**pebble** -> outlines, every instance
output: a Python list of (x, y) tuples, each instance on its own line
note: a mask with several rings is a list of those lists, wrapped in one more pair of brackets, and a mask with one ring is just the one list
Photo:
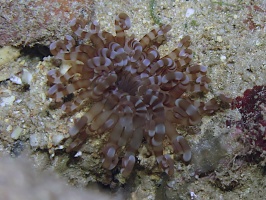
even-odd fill
[(223, 40), (221, 36), (217, 36), (216, 41), (218, 42), (222, 42)]
[(21, 134), (23, 130), (22, 128), (18, 127), (14, 128), (16, 129), (11, 133), (11, 138), (16, 139), (14, 140), (18, 139)]
[(1, 108), (2, 107), (9, 105), (13, 105), (13, 103), (15, 100), (15, 96), (12, 96), (8, 97), (3, 97), (1, 98), (2, 102), (0, 104)]
[(226, 56), (222, 55), (221, 54), (220, 59), (223, 63), (226, 59)]
[(23, 83), (30, 84), (32, 80), (32, 75), (27, 69), (23, 69), (22, 80)]

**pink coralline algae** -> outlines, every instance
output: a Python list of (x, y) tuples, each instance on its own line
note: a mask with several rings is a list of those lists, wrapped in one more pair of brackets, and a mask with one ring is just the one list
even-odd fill
[(244, 138), (244, 142), (248, 142), (255, 151), (261, 153), (266, 150), (266, 93), (266, 86), (254, 86), (253, 88), (245, 91), (243, 97), (238, 97), (233, 101), (232, 105), (232, 109), (238, 108), (238, 109), (241, 114), (241, 120), (236, 122), (236, 128), (240, 130), (244, 135), (241, 137)]
[[(125, 31), (129, 29), (131, 25), (128, 15), (121, 13), (115, 18), (115, 36), (108, 32), (100, 30), (99, 24), (94, 20), (91, 24), (87, 33), (84, 29), (85, 22), (75, 19), (71, 21), (70, 26), (76, 37), (68, 36), (62, 41), (56, 41), (50, 45), (51, 53), (58, 59), (72, 61), (72, 66), (63, 74), (57, 69), (48, 72), (47, 78), (51, 87), (48, 92), (49, 96), (58, 102), (62, 102), (62, 109), (69, 114), (75, 112), (89, 100), (95, 102), (92, 106), (82, 117), (75, 121), (74, 126), (68, 131), (74, 141), (66, 148), (67, 152), (76, 151), (86, 142), (87, 137), (93, 133), (102, 134), (108, 132), (109, 136), (108, 142), (102, 149), (103, 158), (102, 163), (103, 167), (110, 170), (116, 167), (123, 152), (121, 168), (122, 175), (126, 177), (130, 174), (136, 161), (136, 154), (144, 138), (150, 146), (160, 167), (169, 175), (174, 175), (174, 161), (169, 154), (164, 154), (164, 146), (169, 143), (164, 141), (167, 137), (174, 153), (183, 155), (183, 161), (189, 161), (191, 157), (191, 149), (186, 139), (176, 131), (176, 125), (190, 126), (200, 123), (203, 115), (210, 114), (219, 109), (219, 104), (214, 98), (205, 103), (194, 99), (197, 93), (207, 93), (210, 80), (207, 76), (207, 67), (202, 65), (192, 63), (192, 51), (189, 47), (191, 42), (189, 36), (185, 36), (177, 45), (176, 49), (164, 57), (160, 57), (158, 49), (165, 39), (166, 33), (171, 29), (170, 25), (163, 25), (152, 30), (140, 40), (135, 39), (133, 35), (128, 37)], [(75, 97), (73, 101), (63, 102), (69, 94)]]
[(5, 46), (9, 45), (16, 46), (32, 46), (35, 44), (42, 45), (46, 45), (50, 43), (52, 39), (57, 39), (66, 33), (67, 24), (70, 19), (81, 16), (89, 18), (93, 15), (94, 5), (94, 0), (44, 0), (30, 0), (18, 1), (2, 0), (0, 7), (0, 46)]

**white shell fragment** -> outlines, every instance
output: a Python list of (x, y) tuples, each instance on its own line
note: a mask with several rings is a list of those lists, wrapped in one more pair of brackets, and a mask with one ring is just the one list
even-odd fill
[(79, 151), (73, 156), (75, 157), (79, 157), (83, 154), (81, 153), (83, 152)]
[(10, 77), (10, 81), (16, 84), (21, 85), (22, 83), (21, 77), (20, 79), (18, 76), (12, 75)]
[(195, 10), (191, 8), (188, 8), (185, 15), (187, 18), (194, 14)]

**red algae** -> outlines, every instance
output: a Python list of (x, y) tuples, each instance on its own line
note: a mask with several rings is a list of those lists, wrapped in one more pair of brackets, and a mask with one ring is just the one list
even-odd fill
[(238, 97), (233, 101), (232, 105), (232, 109), (238, 108), (241, 115), (241, 120), (236, 122), (236, 128), (241, 130), (244, 135), (244, 141), (250, 144), (252, 148), (257, 152), (257, 151), (261, 153), (266, 150), (266, 108), (265, 109), (266, 101), (266, 86), (254, 86), (253, 88), (245, 91), (242, 97)]

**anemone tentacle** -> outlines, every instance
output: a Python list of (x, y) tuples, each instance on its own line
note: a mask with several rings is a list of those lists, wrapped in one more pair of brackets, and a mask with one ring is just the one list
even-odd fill
[(84, 104), (87, 99), (92, 99), (95, 103), (80, 119), (76, 120), (74, 125), (69, 131), (70, 136), (74, 138), (67, 151), (76, 151), (86, 140), (90, 132), (102, 133), (109, 132), (109, 140), (102, 150), (103, 158), (102, 163), (103, 167), (110, 170), (116, 167), (120, 157), (119, 150), (125, 145), (125, 152), (122, 162), (121, 171), (124, 176), (128, 176), (133, 169), (136, 160), (135, 156), (144, 138), (151, 147), (159, 165), (169, 176), (174, 174), (174, 162), (170, 155), (164, 153), (164, 141), (167, 137), (172, 145), (174, 153), (183, 155), (183, 160), (187, 162), (191, 159), (191, 151), (188, 143), (185, 138), (178, 133), (175, 128), (176, 124), (188, 126), (200, 123), (203, 115), (211, 113), (219, 109), (217, 101), (213, 99), (206, 103), (192, 100), (191, 94), (200, 92), (207, 93), (210, 80), (207, 76), (207, 67), (202, 65), (192, 63), (192, 50), (189, 48), (191, 41), (189, 36), (184, 36), (177, 45), (176, 49), (161, 58), (157, 48), (162, 44), (167, 32), (171, 29), (171, 25), (163, 25), (152, 30), (138, 41), (132, 36), (128, 38), (126, 31), (132, 26), (128, 14), (122, 13), (115, 18), (115, 35), (101, 30), (97, 22), (93, 21), (88, 32), (83, 29), (85, 25), (81, 20), (73, 19), (70, 24), (72, 30), (78, 39), (76, 42), (72, 36), (66, 36), (63, 41), (53, 42), (50, 46), (51, 53), (57, 58), (63, 60), (70, 60), (74, 63), (63, 75), (57, 70), (48, 71), (47, 77), (52, 86), (48, 91), (48, 95), (58, 101), (70, 94), (74, 96), (73, 101), (64, 103), (61, 108), (66, 112), (72, 112)]

